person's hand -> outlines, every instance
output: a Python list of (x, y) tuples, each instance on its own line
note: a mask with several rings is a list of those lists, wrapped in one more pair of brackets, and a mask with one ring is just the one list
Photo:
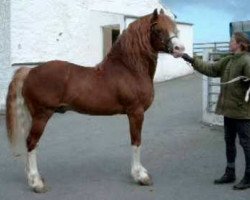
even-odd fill
[(192, 64), (194, 63), (194, 59), (187, 54), (185, 53), (183, 53), (182, 58), (186, 61)]

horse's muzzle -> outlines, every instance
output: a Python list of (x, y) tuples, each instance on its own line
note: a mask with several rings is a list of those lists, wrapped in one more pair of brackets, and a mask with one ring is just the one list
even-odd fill
[(177, 38), (173, 38), (171, 42), (172, 44), (172, 50), (171, 54), (175, 57), (179, 57), (184, 53), (185, 49), (185, 47), (183, 43), (176, 37)]
[(172, 54), (174, 50), (174, 45), (172, 41), (174, 38), (178, 38), (176, 36), (172, 36), (172, 37), (167, 38), (164, 43), (165, 47), (165, 50), (163, 50), (167, 53)]
[(165, 48), (164, 52), (167, 53), (172, 54), (173, 52), (173, 45), (171, 44), (167, 44), (166, 46), (165, 44)]

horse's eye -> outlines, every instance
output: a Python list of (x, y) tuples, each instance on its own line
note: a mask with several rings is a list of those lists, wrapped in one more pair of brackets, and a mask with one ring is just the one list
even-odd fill
[(161, 34), (161, 30), (159, 29), (154, 29), (154, 32), (157, 34)]

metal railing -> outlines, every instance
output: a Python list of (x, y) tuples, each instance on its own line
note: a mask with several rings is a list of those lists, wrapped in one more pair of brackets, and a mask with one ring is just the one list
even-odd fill
[(194, 43), (193, 46), (194, 55), (197, 56), (198, 56), (202, 57), (203, 55), (204, 50), (209, 50), (213, 52), (222, 52), (220, 53), (228, 52), (229, 50), (229, 42), (214, 42), (210, 43)]

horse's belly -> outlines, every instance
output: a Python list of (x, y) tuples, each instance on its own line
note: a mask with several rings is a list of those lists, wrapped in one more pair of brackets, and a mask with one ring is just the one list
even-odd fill
[(88, 106), (90, 105), (86, 106), (81, 106), (82, 105), (78, 106), (73, 106), (73, 110), (78, 112), (80, 113), (94, 115), (108, 115), (123, 114), (125, 113), (123, 109), (119, 107), (115, 106), (111, 107), (99, 106)]
[(117, 114), (124, 113), (124, 110), (122, 105), (118, 102), (115, 100), (111, 98), (106, 99), (102, 98), (87, 97), (85, 98), (76, 98), (71, 104), (72, 109), (78, 112), (86, 114), (97, 115), (112, 115)]

